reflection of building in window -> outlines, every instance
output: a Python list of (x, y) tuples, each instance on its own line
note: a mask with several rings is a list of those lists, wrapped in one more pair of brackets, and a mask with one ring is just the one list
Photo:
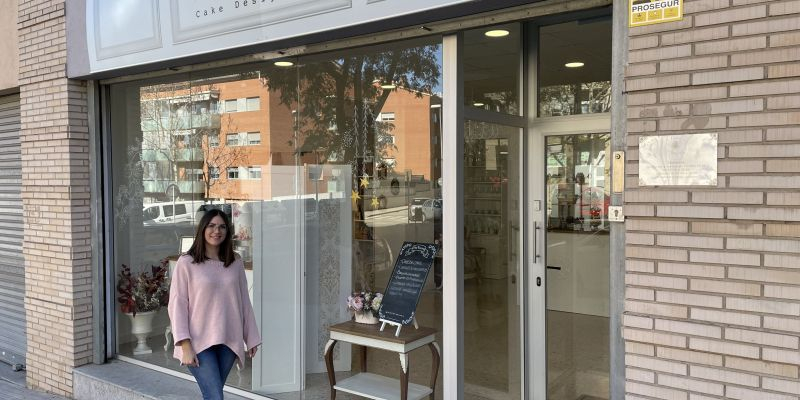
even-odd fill
[(203, 170), (201, 169), (196, 168), (192, 168), (190, 169), (186, 169), (186, 176), (187, 180), (194, 181), (202, 181), (203, 179)]
[(247, 97), (245, 98), (228, 99), (224, 101), (225, 108), (224, 109), (226, 113), (242, 112), (253, 111), (260, 111), (260, 97)]
[[(303, 127), (320, 122), (335, 135), (337, 128), (335, 119), (301, 121), (295, 105), (287, 106), (279, 90), (271, 91), (263, 79), (243, 79), (234, 81), (193, 86), (188, 82), (143, 87), (140, 92), (143, 136), (142, 157), (145, 169), (143, 176), (145, 196), (153, 201), (179, 200), (197, 199), (201, 198), (235, 200), (265, 199), (295, 194), (295, 188), (282, 177), (273, 173), (262, 176), (263, 165), (288, 166), (349, 163), (347, 152), (326, 148), (324, 142), (304, 142)], [(428, 93), (417, 93), (398, 87), (389, 93), (375, 120), (375, 128), (368, 133), (372, 156), (363, 158), (364, 173), (384, 179), (413, 180), (416, 184), (430, 182), (440, 176), (440, 154), (431, 154), (439, 141), (440, 121), (438, 116), (441, 99)], [(304, 193), (336, 186), (327, 183), (307, 181)], [(167, 193), (167, 187), (178, 188), (178, 193)], [(251, 169), (242, 165), (262, 165)], [(323, 180), (327, 182), (333, 179), (328, 175)], [(314, 146), (305, 151), (305, 145)]]
[(259, 166), (255, 166), (253, 167), (249, 167), (248, 170), (248, 179), (261, 179), (261, 167)]
[(381, 175), (391, 176), (412, 177), (416, 180), (429, 182), (438, 178), (440, 174), (436, 161), (441, 155), (432, 153), (438, 140), (440, 126), (437, 119), (441, 99), (426, 93), (418, 93), (399, 87), (388, 96), (383, 108), (394, 111), (380, 113), (377, 119), (380, 123), (386, 124), (385, 132), (376, 138), (380, 154), (377, 161), (377, 166), (380, 170)]

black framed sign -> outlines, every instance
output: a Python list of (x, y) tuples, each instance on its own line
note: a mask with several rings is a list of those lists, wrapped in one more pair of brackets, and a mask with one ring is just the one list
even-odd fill
[(378, 315), (380, 320), (403, 325), (408, 324), (413, 321), (421, 293), (433, 263), (437, 250), (437, 245), (427, 243), (405, 242), (401, 248), (389, 281), (387, 285)]

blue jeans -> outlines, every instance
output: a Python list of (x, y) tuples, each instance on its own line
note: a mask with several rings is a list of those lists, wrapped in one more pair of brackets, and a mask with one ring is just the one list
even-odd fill
[(211, 347), (197, 354), (197, 358), (199, 363), (199, 367), (188, 367), (193, 376), (195, 377), (203, 396), (204, 400), (223, 400), (223, 387), (230, 371), (237, 359), (236, 355), (230, 348), (223, 344), (219, 344)]

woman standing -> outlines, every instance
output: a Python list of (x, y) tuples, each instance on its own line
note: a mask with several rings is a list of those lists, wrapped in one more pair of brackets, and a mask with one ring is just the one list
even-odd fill
[(180, 360), (181, 365), (186, 365), (197, 381), (205, 400), (223, 399), (223, 386), (235, 361), (242, 367), (245, 353), (254, 358), (261, 341), (249, 296), (243, 261), (233, 250), (232, 227), (228, 216), (221, 210), (211, 209), (200, 220), (193, 244), (189, 250), (179, 258), (172, 277), (168, 310), (175, 342), (174, 357)]

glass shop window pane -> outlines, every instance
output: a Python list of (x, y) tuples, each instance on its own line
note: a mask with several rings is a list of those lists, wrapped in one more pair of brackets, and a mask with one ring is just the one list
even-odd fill
[(611, 70), (611, 45), (612, 41), (611, 16), (604, 18), (596, 18), (585, 21), (576, 21), (541, 27), (539, 33), (539, 78), (538, 111), (540, 117), (598, 113), (610, 112)]
[[(370, 291), (384, 292), (403, 242), (443, 243), (441, 205), (424, 219), (419, 217), (422, 205), (426, 200), (441, 199), (441, 187), (437, 183), (441, 175), (441, 148), (433, 138), (441, 137), (441, 47), (439, 39), (424, 39), (303, 58), (298, 64), (299, 86), (290, 88), (280, 85), (281, 90), (299, 89), (298, 127), (300, 164), (306, 166), (301, 188), (317, 206), (305, 214), (319, 236), (308, 242), (308, 257), (320, 273), (308, 276), (310, 290), (304, 299), (312, 314), (307, 317), (307, 339), (315, 343), (315, 349), (324, 348), (327, 326), (350, 319), (347, 309), (337, 309), (338, 314), (324, 312), (326, 299), (339, 304), (353, 292)], [(442, 260), (438, 258), (424, 285), (416, 311), (416, 318), (421, 326), (435, 329), (441, 345)], [(335, 348), (339, 352), (332, 362), (342, 376), (352, 376), (361, 369), (362, 361), (359, 348), (340, 341)], [(367, 372), (398, 378), (399, 367), (396, 354), (370, 349), (366, 353)], [(430, 350), (421, 349), (412, 351), (412, 370), (418, 377), (415, 383), (426, 384), (433, 372), (441, 379), (442, 370), (433, 371)], [(324, 375), (306, 371), (306, 382), (316, 382), (306, 388), (306, 394), (319, 393), (326, 398), (329, 392)], [(317, 371), (324, 371), (321, 360), (314, 358)], [(337, 83), (345, 86), (344, 95), (337, 94)], [(441, 385), (437, 385), (435, 396), (441, 398)], [(394, 82), (394, 87), (376, 82)], [(316, 293), (321, 283), (326, 291)]]
[(521, 51), (522, 47), (521, 36), (521, 28), (519, 22), (487, 27), (466, 31), (464, 35), (464, 88), (465, 106), (474, 107), (507, 114), (517, 115), (521, 114), (520, 105), (520, 91)]
[(609, 399), (609, 281), (610, 277), (608, 208), (610, 201), (610, 134), (576, 134), (546, 137), (547, 228), (546, 232), (548, 277), (546, 322), (547, 336), (548, 399), (571, 400), (580, 397), (595, 399)]
[[(181, 76), (170, 82), (141, 81), (120, 83), (110, 86), (111, 177), (114, 230), (113, 262), (118, 280), (124, 263), (135, 276), (163, 268), (167, 278), (159, 283), (167, 291), (172, 267), (193, 240), (200, 221), (208, 210), (220, 209), (231, 219), (232, 245), (244, 264), (248, 294), (264, 341), (255, 359), (246, 358), (242, 369), (235, 368), (226, 381), (229, 386), (280, 399), (327, 397), (330, 393), (323, 356), (330, 326), (353, 318), (343, 301), (356, 290), (383, 292), (403, 242), (442, 243), (441, 219), (416, 220), (413, 208), (418, 199), (440, 199), (441, 156), (440, 119), (441, 89), (441, 39), (437, 37), (306, 57), (291, 68), (251, 65)], [(163, 297), (150, 298), (148, 304), (120, 303), (115, 295), (117, 355), (181, 373), (189, 374), (172, 355), (174, 347)], [(420, 324), (441, 333), (441, 268), (436, 267), (425, 284), (416, 314)], [(360, 372), (361, 360), (357, 348), (340, 342), (332, 361), (341, 380)], [(372, 349), (367, 354), (368, 371), (396, 377), (400, 366), (396, 354)], [(441, 369), (433, 370), (430, 350), (414, 351), (412, 382), (426, 384), (433, 372), (441, 383)], [(195, 110), (193, 102), (226, 99), (219, 107), (226, 113), (194, 117), (192, 130), (186, 129), (180, 109)], [(154, 314), (152, 329), (140, 342), (132, 332), (132, 307), (156, 309)], [(413, 123), (403, 127), (375, 120), (386, 110), (404, 109)], [(401, 85), (386, 91), (362, 77), (388, 76)], [(346, 86), (346, 96), (336, 96), (335, 85), (322, 84), (339, 79)], [(171, 217), (157, 220), (169, 205)], [(437, 397), (441, 398), (441, 385), (437, 385)]]

